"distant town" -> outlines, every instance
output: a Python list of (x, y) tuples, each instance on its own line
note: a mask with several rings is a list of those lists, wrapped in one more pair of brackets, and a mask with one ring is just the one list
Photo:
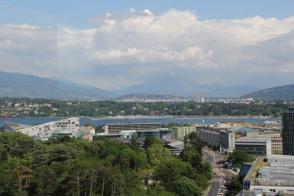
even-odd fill
[(147, 116), (163, 116), (167, 115), (174, 116), (218, 116), (222, 115), (233, 116), (265, 116), (280, 117), (287, 107), (292, 101), (269, 101), (255, 100), (251, 98), (245, 99), (214, 99), (198, 98), (190, 99), (186, 98), (178, 99), (157, 99), (151, 98), (145, 99), (133, 97), (119, 100), (83, 101), (72, 101), (60, 100), (38, 99), (16, 98), (0, 98), (0, 114), (2, 118), (9, 118), (30, 116), (31, 117), (44, 117), (53, 116), (60, 117), (83, 116), (93, 117), (116, 116), (144, 115)]

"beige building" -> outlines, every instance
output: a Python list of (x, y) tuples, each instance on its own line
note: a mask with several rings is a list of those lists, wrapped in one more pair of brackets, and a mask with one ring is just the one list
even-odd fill
[(283, 146), (281, 134), (276, 132), (263, 132), (261, 133), (249, 133), (248, 132), (247, 137), (254, 138), (264, 138), (271, 139), (271, 150), (272, 154), (276, 154), (279, 155), (283, 154)]
[(185, 136), (188, 135), (193, 132), (196, 132), (196, 126), (186, 126), (182, 127), (176, 127), (174, 130), (174, 134), (176, 139), (182, 141), (184, 141)]

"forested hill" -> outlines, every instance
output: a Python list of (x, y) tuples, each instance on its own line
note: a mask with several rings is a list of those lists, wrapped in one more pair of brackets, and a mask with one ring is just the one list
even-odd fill
[(287, 85), (274, 87), (260, 90), (254, 92), (244, 96), (242, 97), (246, 98), (252, 98), (260, 100), (294, 100), (294, 84), (290, 84), (292, 85)]

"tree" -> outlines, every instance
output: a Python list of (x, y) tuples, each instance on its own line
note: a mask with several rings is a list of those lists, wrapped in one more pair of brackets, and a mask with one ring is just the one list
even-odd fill
[(147, 136), (145, 139), (143, 147), (146, 149), (147, 149), (154, 144), (161, 144), (161, 140), (158, 138), (154, 136)]
[(202, 192), (200, 188), (190, 179), (186, 177), (182, 177), (176, 181), (174, 185), (175, 187), (175, 192), (180, 196), (201, 196), (202, 194)]
[(246, 152), (241, 150), (235, 150), (234, 152), (229, 155), (229, 160), (233, 162), (236, 166), (240, 168), (241, 167), (243, 163), (250, 162), (254, 161), (254, 157)]
[(38, 196), (47, 195), (53, 195), (56, 189), (58, 184), (58, 180), (56, 175), (54, 171), (49, 167), (45, 165), (42, 165), (42, 166), (35, 168), (34, 172), (33, 173), (34, 178), (33, 178), (31, 186), (29, 190), (29, 195), (34, 195)]
[(171, 157), (171, 155), (169, 151), (160, 144), (153, 144), (146, 150), (148, 160), (151, 165), (156, 168), (161, 162)]
[(227, 194), (225, 195), (230, 196), (234, 196), (238, 194), (242, 189), (242, 179), (240, 177), (236, 176), (234, 176), (226, 185), (226, 186), (228, 190)]

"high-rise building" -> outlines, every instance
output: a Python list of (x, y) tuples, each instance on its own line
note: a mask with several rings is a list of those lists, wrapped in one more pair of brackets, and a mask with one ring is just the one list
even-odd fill
[(294, 155), (294, 107), (290, 107), (288, 111), (283, 114), (282, 120), (282, 124), (283, 128), (282, 130), (283, 148), (283, 154), (286, 155)]

